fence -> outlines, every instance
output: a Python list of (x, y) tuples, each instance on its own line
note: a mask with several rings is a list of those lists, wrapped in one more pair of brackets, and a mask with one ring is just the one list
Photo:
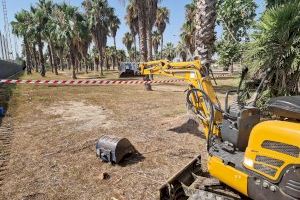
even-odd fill
[(0, 79), (4, 79), (9, 77), (23, 70), (23, 67), (17, 64), (10, 62), (2, 60), (0, 60)]

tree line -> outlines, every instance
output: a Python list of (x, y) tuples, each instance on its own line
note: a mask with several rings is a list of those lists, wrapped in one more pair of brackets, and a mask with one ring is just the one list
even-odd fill
[[(257, 78), (268, 67), (273, 70), (268, 81), (272, 82), (268, 95), (280, 95), (297, 94), (299, 90), (299, 79), (300, 75), (299, 62), (299, 39), (300, 31), (298, 27), (299, 21), (300, 2), (296, 0), (266, 0), (266, 9), (260, 17), (256, 16), (256, 10), (257, 6), (254, 0), (192, 0), (185, 8), (185, 21), (182, 27), (180, 41), (175, 47), (171, 42), (164, 45), (164, 33), (170, 18), (170, 11), (165, 7), (161, 7), (158, 0), (127, 0), (125, 21), (130, 31), (125, 34), (122, 40), (127, 50), (128, 58), (124, 51), (116, 49), (115, 40), (120, 24), (120, 19), (116, 16), (114, 8), (110, 7), (107, 0), (84, 0), (82, 4), (84, 12), (80, 12), (78, 8), (65, 4), (56, 4), (49, 0), (39, 0), (37, 4), (28, 11), (24, 10), (16, 14), (15, 20), (12, 24), (14, 33), (23, 38), (24, 48), (28, 72), (35, 68), (44, 76), (46, 72), (44, 54), (43, 49), (47, 49), (47, 57), (53, 71), (57, 74), (57, 69), (72, 68), (74, 78), (76, 78), (76, 70), (83, 68), (88, 72), (88, 70), (100, 70), (103, 75), (103, 67), (116, 66), (121, 61), (127, 60), (139, 62), (156, 59), (165, 58), (172, 60), (176, 57), (186, 60), (198, 55), (203, 65), (209, 68), (216, 58), (218, 63), (226, 70), (233, 69), (233, 63), (238, 62), (249, 65)], [(215, 30), (216, 24), (223, 29), (221, 37), (217, 37)], [(111, 36), (114, 40), (114, 46), (107, 47), (107, 38)], [(94, 44), (93, 52), (89, 53), (90, 44)]]
[[(51, 68), (54, 73), (58, 75), (58, 69), (64, 70), (65, 68), (72, 69), (72, 77), (76, 79), (76, 71), (81, 70), (85, 68), (86, 73), (90, 70), (99, 70), (99, 65), (102, 76), (104, 62), (112, 62), (113, 67), (126, 57), (124, 50), (117, 50), (115, 41), (113, 47), (107, 47), (107, 38), (111, 37), (115, 40), (116, 34), (119, 28), (120, 22), (119, 18), (116, 16), (114, 8), (110, 7), (106, 0), (84, 0), (82, 4), (85, 12), (80, 12), (78, 8), (64, 3), (59, 4), (54, 3), (50, 0), (40, 0), (28, 10), (22, 10), (15, 15), (15, 21), (12, 22), (13, 33), (23, 38), (23, 52), (25, 56), (27, 71), (30, 74), (33, 69), (40, 72), (43, 77), (46, 73), (46, 62), (45, 60), (44, 47), (47, 51), (47, 56)], [(89, 52), (89, 48), (92, 42), (95, 46), (90, 56)]]

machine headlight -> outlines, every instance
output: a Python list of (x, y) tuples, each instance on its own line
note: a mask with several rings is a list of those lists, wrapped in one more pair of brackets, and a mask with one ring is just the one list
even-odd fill
[(245, 157), (244, 160), (244, 165), (248, 166), (249, 167), (253, 168), (254, 163), (252, 159)]

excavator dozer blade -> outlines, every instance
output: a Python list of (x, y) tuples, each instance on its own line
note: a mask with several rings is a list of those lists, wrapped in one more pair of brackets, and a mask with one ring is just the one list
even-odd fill
[(187, 165), (181, 170), (168, 180), (166, 184), (163, 185), (160, 189), (160, 199), (163, 200), (181, 200), (188, 199), (189, 194), (189, 186), (190, 186), (194, 183), (198, 176), (202, 176), (200, 175), (204, 173), (203, 172), (201, 168), (201, 156), (198, 156), (195, 158)]

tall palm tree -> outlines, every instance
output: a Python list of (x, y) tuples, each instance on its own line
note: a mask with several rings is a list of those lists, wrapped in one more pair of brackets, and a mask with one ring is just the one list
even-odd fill
[(177, 45), (176, 48), (176, 55), (177, 55), (183, 60), (181, 61), (186, 61), (187, 59), (187, 55), (188, 57), (187, 52), (185, 42), (180, 41)]
[(210, 66), (212, 57), (215, 38), (214, 29), (215, 29), (216, 15), (216, 8), (217, 0), (197, 0), (196, 5), (196, 15), (195, 19), (196, 27), (196, 41), (197, 51), (201, 59), (202, 65), (207, 67), (208, 69)]
[(107, 0), (85, 0), (83, 3), (87, 16), (90, 32), (91, 30), (93, 40), (98, 50), (100, 59), (100, 63), (101, 75), (103, 75), (103, 69), (104, 55), (107, 42), (107, 38), (109, 34), (109, 21), (113, 13), (113, 9), (109, 7)]
[(36, 38), (37, 43), (38, 47), (39, 58), (40, 64), (41, 65), (40, 72), (43, 77), (46, 75), (45, 61), (43, 53), (44, 42), (43, 44), (44, 31), (48, 20), (48, 2), (45, 1), (47, 0), (39, 0), (35, 7), (31, 7), (31, 12), (33, 20), (33, 22), (30, 27), (30, 29), (32, 29)]
[(169, 43), (171, 42), (167, 43), (165, 47), (164, 48), (163, 52), (164, 54), (163, 56), (169, 60), (171, 61), (176, 57), (175, 52), (176, 50), (173, 44), (174, 43)]
[(147, 23), (148, 25), (147, 18), (151, 17), (149, 16), (147, 16), (147, 0), (134, 0), (134, 4), (136, 7), (137, 12), (138, 16), (139, 38), (139, 48), (141, 55), (141, 62), (143, 62), (147, 61), (147, 54), (148, 56), (147, 47)]
[(134, 40), (134, 58), (136, 62), (137, 56), (137, 50), (136, 35), (137, 35), (139, 30), (138, 23), (138, 19), (137, 8), (135, 4), (134, 5), (135, 1), (134, 0), (130, 0), (128, 5), (126, 9), (126, 14), (125, 19), (126, 23), (129, 27)]
[(121, 62), (121, 61), (125, 61), (126, 59), (126, 54), (124, 50), (117, 50), (117, 56), (116, 54), (117, 57), (117, 61), (119, 67)]
[(191, 23), (187, 22), (183, 24), (181, 36), (182, 41), (185, 43), (188, 48), (191, 55), (194, 55), (195, 49), (196, 51), (195, 38), (195, 33), (196, 29), (194, 25)]
[(115, 15), (111, 15), (110, 22), (109, 26), (111, 35), (113, 38), (114, 44), (115, 50), (116, 48), (116, 35), (121, 23), (119, 18)]
[[(30, 45), (28, 39), (28, 38), (30, 35), (30, 31), (28, 28), (31, 24), (32, 23), (32, 19), (30, 14), (28, 11), (24, 10), (21, 11), (15, 15), (15, 20), (17, 21), (13, 21), (11, 24), (13, 33), (17, 35), (19, 37), (23, 37), (24, 48), (25, 50), (26, 62), (27, 70), (27, 74), (31, 74), (32, 64), (33, 64), (31, 59), (30, 50)], [(0, 36), (1, 38), (1, 34)]]
[(193, 0), (191, 3), (186, 5), (185, 8), (185, 22), (181, 30), (182, 31), (181, 36), (182, 41), (183, 41), (188, 48), (191, 55), (195, 55), (194, 54), (196, 47), (195, 41), (196, 37), (195, 38), (196, 30), (195, 20), (196, 14), (196, 1), (198, 0)]
[(50, 64), (52, 69), (52, 73), (54, 71), (55, 74), (58, 75), (56, 59), (55, 50), (55, 42), (56, 44), (55, 37), (55, 32), (52, 31), (52, 29), (54, 25), (53, 23), (54, 23), (52, 19), (53, 19), (53, 10), (54, 12), (55, 8), (57, 5), (52, 3), (52, 1), (47, 1), (47, 4), (43, 7), (45, 7), (46, 13), (48, 17), (47, 23), (45, 25), (44, 34), (44, 38), (48, 44), (48, 48), (49, 54)]
[[(81, 33), (78, 43), (79, 51), (81, 56), (83, 60), (85, 65), (85, 70), (87, 74), (88, 72), (88, 50), (90, 45), (92, 41), (92, 38), (90, 32), (82, 30)], [(84, 17), (81, 23), (83, 26), (81, 27), (88, 27), (87, 21), (85, 17), (83, 16)]]
[(152, 60), (153, 51), (152, 44), (152, 30), (155, 24), (156, 20), (157, 11), (158, 7), (158, 0), (147, 0), (147, 16), (150, 16), (148, 17), (147, 18), (147, 38), (148, 56), (148, 60)]
[(122, 40), (122, 41), (126, 48), (129, 56), (129, 58), (131, 53), (133, 41), (133, 37), (131, 33), (127, 32), (127, 34), (126, 32)]
[(170, 13), (168, 9), (165, 7), (159, 7), (157, 11), (156, 20), (155, 24), (159, 33), (161, 36), (161, 57), (162, 55), (164, 39), (163, 35), (166, 28), (166, 26), (169, 22), (169, 17)]
[(111, 15), (110, 24), (110, 31), (111, 35), (113, 38), (114, 44), (114, 48), (112, 52), (111, 53), (113, 69), (115, 68), (116, 50), (117, 49), (116, 46), (116, 35), (121, 23), (119, 18), (115, 15), (113, 14)]
[(159, 32), (158, 31), (154, 31), (152, 35), (152, 43), (155, 55), (156, 60), (158, 56), (158, 50), (161, 40), (161, 36)]
[(78, 11), (77, 7), (70, 6), (65, 3), (61, 4), (58, 8), (59, 9), (56, 14), (55, 23), (56, 24), (55, 31), (58, 35), (56, 36), (58, 37), (60, 41), (66, 41), (67, 46), (68, 46), (70, 58), (72, 65), (72, 78), (76, 80), (76, 68), (78, 64), (78, 60), (76, 58), (79, 54), (79, 43), (82, 37), (85, 37), (88, 28), (84, 18)]

